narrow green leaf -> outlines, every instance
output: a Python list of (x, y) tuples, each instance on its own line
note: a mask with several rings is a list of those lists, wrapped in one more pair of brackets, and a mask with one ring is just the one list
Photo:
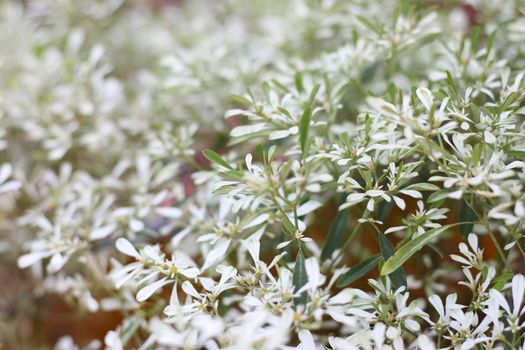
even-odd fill
[(381, 255), (376, 255), (368, 258), (362, 261), (358, 264), (342, 275), (339, 278), (336, 283), (336, 286), (340, 288), (345, 287), (355, 281), (364, 276), (374, 268), (378, 265), (378, 263), (381, 259)]
[(283, 114), (291, 120), (292, 118), (293, 120), (293, 117), (289, 111), (282, 107), (277, 107), (277, 110), (281, 113)]
[(298, 92), (302, 93), (304, 91), (303, 78), (301, 73), (300, 72), (296, 72), (294, 78), (295, 85), (298, 91)]
[(287, 87), (276, 80), (271, 80), (272, 83), (278, 88), (286, 93), (289, 93), (290, 92), (288, 88)]
[(374, 62), (364, 69), (360, 77), (360, 82), (364, 84), (372, 80), (382, 63), (383, 62)]
[(497, 289), (495, 290), (499, 290), (503, 289), (503, 288), (507, 282), (513, 278), (514, 274), (510, 273), (505, 273), (503, 274), (498, 276), (494, 278), (492, 282), (493, 284), (493, 288)]
[(279, 219), (280, 219), (283, 226), (282, 225), (282, 230), (287, 234), (290, 236), (294, 235), (297, 229), (293, 223), (291, 222), (287, 216), (281, 213), (280, 212)]
[[(385, 261), (388, 261), (389, 258), (395, 254), (395, 250), (392, 244), (388, 238), (382, 233), (379, 232), (377, 233), (380, 245), (381, 254)], [(402, 286), (407, 286), (406, 275), (404, 270), (401, 266), (392, 272), (390, 277), (396, 289)]]
[(457, 100), (459, 97), (459, 95), (456, 84), (455, 83), (451, 73), (449, 72), (451, 71), (446, 71), (448, 84), (449, 86), (450, 92), (452, 92), (452, 93)]
[(467, 222), (469, 223), (460, 224), (459, 226), (459, 230), (462, 237), (467, 238), (470, 233), (471, 233), (473, 228), (473, 224), (471, 222), (475, 221), (477, 219), (476, 215), (471, 208), (467, 205), (465, 201), (463, 200), (460, 208), (459, 215), (459, 221), (462, 222)]
[[(293, 276), (294, 292), (296, 292), (302, 288), (308, 281), (308, 278), (306, 273), (304, 256), (301, 249), (299, 251), (296, 260), (294, 268)], [(294, 299), (295, 305), (306, 304), (307, 300), (307, 295), (305, 291), (299, 296)]]
[(131, 338), (136, 332), (139, 329), (140, 323), (137, 321), (131, 324), (120, 336), (121, 341), (123, 345), (125, 345), (129, 342)]
[(505, 152), (506, 153), (509, 155), (514, 156), (520, 159), (525, 160), (525, 147), (517, 147), (513, 149), (511, 149)]
[(242, 105), (249, 106), (253, 105), (253, 102), (246, 98), (242, 96), (238, 95), (230, 95), (230, 98), (234, 100), (236, 102)]
[(517, 100), (519, 96), (518, 92), (514, 91), (507, 96), (498, 109), (502, 112), (506, 110)]
[(317, 83), (310, 93), (310, 94), (308, 98), (308, 105), (312, 107), (315, 100), (317, 94), (319, 90), (321, 85)]
[(381, 271), (381, 275), (388, 275), (395, 271), (415, 253), (428, 243), (449, 229), (452, 225), (447, 225), (429, 231), (417, 237), (409, 242), (403, 246), (398, 250), (387, 260), (383, 266)]
[(487, 57), (492, 49), (496, 35), (496, 30), (494, 30), (489, 36), (487, 41), (486, 50)]
[(366, 17), (358, 15), (358, 16), (355, 17), (364, 25), (373, 31), (379, 34), (381, 34), (381, 29), (366, 18)]
[(306, 154), (306, 150), (309, 133), (310, 124), (312, 111), (311, 106), (307, 106), (301, 118), (300, 125), (300, 143), (303, 154)]
[(473, 52), (477, 52), (478, 50), (479, 36), (481, 31), (481, 27), (479, 25), (475, 25), (470, 31), (470, 41), (472, 44), (472, 48)]
[(393, 201), (388, 202), (383, 200), (383, 201), (380, 202), (377, 209), (377, 219), (381, 221), (386, 219), (387, 217), (390, 213), (393, 207)]
[(392, 82), (390, 82), (387, 89), (388, 95), (390, 100), (389, 102), (395, 103), (396, 93), (397, 89), (395, 84)]
[[(337, 212), (336, 216), (333, 222), (331, 223), (326, 240), (321, 253), (321, 262), (331, 257), (336, 248), (340, 245), (344, 234), (348, 219), (348, 214), (346, 210), (342, 210)], [(344, 203), (344, 196), (341, 201)]]
[(418, 183), (407, 186), (405, 189), (421, 191), (438, 191), (439, 189), (439, 187), (433, 184), (427, 183)]
[(221, 166), (230, 170), (233, 170), (233, 168), (220, 156), (215, 152), (211, 150), (207, 149), (207, 150), (202, 151), (202, 154), (209, 160)]
[(442, 191), (438, 191), (431, 194), (428, 199), (427, 202), (430, 203), (438, 202), (447, 198), (448, 198), (448, 195), (453, 191), (449, 190), (440, 190)]
[(264, 81), (261, 86), (263, 93), (267, 100), (268, 101), (270, 101), (270, 87), (268, 83), (268, 82)]

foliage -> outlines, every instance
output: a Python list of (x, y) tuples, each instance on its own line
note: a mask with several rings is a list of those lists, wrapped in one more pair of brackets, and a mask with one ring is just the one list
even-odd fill
[[(188, 1), (168, 7), (167, 2), (70, 0), (50, 1), (0, 2), (0, 162), (1, 259), (24, 270), (37, 287), (27, 298), (58, 294), (79, 312), (117, 311), (123, 315), (121, 325), (107, 331), (103, 344), (96, 339), (77, 348), (204, 349), (282, 349), (525, 348), (525, 122), (524, 118), (525, 4), (519, 0), (500, 2), (476, 1), (464, 5), (449, 1), (434, 7), (431, 1)], [(29, 345), (12, 333), (3, 340), (13, 348)], [(76, 348), (75, 339), (62, 337), (56, 349)], [(459, 252), (446, 249), (450, 242), (459, 242)], [(5, 330), (13, 320), (2, 315)], [(325, 217), (335, 207), (330, 223)]]

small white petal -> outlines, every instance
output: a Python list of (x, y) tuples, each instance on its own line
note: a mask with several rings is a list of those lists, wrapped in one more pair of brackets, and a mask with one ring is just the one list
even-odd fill
[(182, 289), (187, 295), (191, 295), (193, 297), (197, 299), (200, 299), (201, 297), (200, 295), (195, 288), (189, 281), (185, 281), (182, 285)]
[(376, 197), (380, 196), (384, 194), (384, 191), (380, 190), (369, 190), (364, 193), (368, 196), (372, 197)]
[(4, 193), (14, 191), (22, 187), (22, 182), (18, 181), (10, 181), (0, 186), (0, 193)]
[(268, 213), (263, 213), (247, 223), (244, 227), (243, 225), (243, 229), (246, 229), (254, 227), (259, 225), (267, 221), (270, 216)]
[(166, 277), (146, 286), (140, 290), (139, 291), (136, 296), (137, 301), (141, 302), (146, 300), (155, 292), (169, 282)]
[(314, 343), (313, 337), (309, 331), (303, 329), (299, 331), (298, 336), (301, 343), (299, 346), (299, 350), (316, 350), (315, 341)]
[(471, 247), (474, 252), (477, 251), (478, 247), (478, 238), (476, 234), (472, 233), (468, 235), (468, 241)]
[(427, 110), (430, 110), (433, 104), (433, 97), (431, 92), (428, 88), (421, 87), (416, 90), (416, 94)]
[(404, 200), (399, 197), (395, 196), (393, 196), (394, 201), (398, 207), (402, 210), (404, 210), (406, 208), (406, 204)]
[(395, 232), (400, 231), (406, 228), (406, 226), (394, 226), (396, 227), (392, 227), (388, 229), (384, 232), (384, 234), (388, 234), (392, 232)]
[(128, 240), (124, 238), (118, 238), (116, 242), (116, 247), (120, 252), (129, 256), (135, 257), (135, 258), (140, 260), (141, 256), (138, 252)]
[(180, 208), (172, 207), (158, 207), (154, 209), (156, 213), (164, 217), (175, 219), (182, 217), (182, 212)]
[(189, 268), (179, 272), (186, 277), (191, 279), (195, 278), (200, 274), (200, 270), (197, 268)]
[(34, 252), (23, 255), (18, 258), (17, 263), (18, 267), (22, 269), (30, 266), (43, 259), (52, 255), (52, 253), (47, 251), (45, 252)]
[(522, 275), (516, 275), (513, 277), (512, 284), (513, 308), (513, 313), (516, 317), (519, 313), (519, 309), (520, 309), (523, 302), (525, 291), (525, 277)]
[(0, 184), (4, 183), (9, 177), (12, 173), (12, 168), (11, 164), (7, 163), (5, 164), (3, 164), (0, 168)]
[(130, 222), (130, 229), (135, 232), (138, 232), (143, 230), (144, 228), (145, 227), (143, 222), (139, 220), (133, 219)]
[(108, 226), (101, 227), (96, 229), (91, 232), (90, 236), (90, 240), (96, 240), (105, 238), (111, 234), (116, 228), (116, 225), (106, 225)]
[(55, 253), (52, 257), (48, 265), (47, 266), (47, 271), (50, 273), (55, 273), (61, 269), (66, 264), (69, 259), (69, 256), (60, 254), (61, 253)]
[(402, 190), (399, 192), (409, 196), (417, 199), (422, 198), (422, 194), (418, 191), (414, 190)]
[(202, 270), (205, 270), (211, 266), (217, 263), (226, 256), (225, 255), (225, 254), (228, 249), (230, 244), (230, 240), (222, 240), (208, 253), (205, 261), (202, 267)]
[(299, 216), (303, 216), (312, 212), (322, 206), (322, 203), (319, 202), (314, 200), (312, 200), (303, 204), (297, 208), (297, 215)]
[(487, 130), (485, 130), (484, 133), (484, 141), (489, 144), (493, 144), (496, 143), (496, 137), (491, 133)]

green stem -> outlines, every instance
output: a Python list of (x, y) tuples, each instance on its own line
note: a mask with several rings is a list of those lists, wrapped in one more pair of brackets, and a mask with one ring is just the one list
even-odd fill
[(505, 268), (508, 268), (508, 262), (506, 257), (492, 230), (490, 227), (487, 216), (485, 210), (483, 210), (483, 215), (481, 215), (476, 211), (472, 202), (468, 200), (465, 199), (465, 202), (475, 214), (479, 220), (485, 228), (489, 235)]

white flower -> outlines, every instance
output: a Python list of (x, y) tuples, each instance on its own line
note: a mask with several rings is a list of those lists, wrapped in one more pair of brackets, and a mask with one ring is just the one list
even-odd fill
[[(145, 246), (139, 253), (131, 243), (124, 238), (119, 238), (116, 242), (117, 249), (121, 252), (136, 259), (136, 262), (115, 269), (111, 272), (111, 276), (117, 288), (119, 288), (127, 282), (132, 279), (138, 280), (139, 284), (146, 284), (138, 291), (136, 299), (140, 302), (146, 300), (154, 293), (165, 285), (172, 283), (180, 277), (187, 279), (195, 279), (201, 272), (195, 265), (193, 261), (183, 253), (179, 252), (174, 253), (170, 259), (166, 259), (165, 254), (161, 252), (159, 246)], [(160, 276), (165, 276), (160, 279), (156, 279)]]
[(0, 194), (8, 192), (14, 191), (22, 187), (22, 182), (14, 180), (8, 181), (9, 178), (12, 174), (12, 169), (13, 171), (11, 164), (7, 163), (6, 164), (2, 164), (0, 167)]
[(105, 336), (104, 340), (105, 348), (107, 350), (123, 350), (124, 348), (120, 339), (119, 334), (119, 329), (118, 329), (114, 331), (113, 330), (108, 332)]
[(510, 329), (512, 333), (520, 332), (521, 329), (525, 327), (525, 323), (521, 319), (525, 311), (525, 277), (522, 275), (515, 275), (513, 278), (510, 286), (512, 294), (512, 309), (503, 295), (498, 291), (494, 289), (490, 289), (490, 295), (498, 304), (503, 311), (509, 316), (508, 320), (509, 322), (508, 329)]
[(455, 254), (451, 254), (451, 258), (466, 267), (479, 267), (483, 259), (483, 250), (478, 247), (478, 238), (476, 234), (472, 233), (468, 234), (468, 239), (469, 247), (464, 243), (459, 243), (459, 249), (463, 257)]

